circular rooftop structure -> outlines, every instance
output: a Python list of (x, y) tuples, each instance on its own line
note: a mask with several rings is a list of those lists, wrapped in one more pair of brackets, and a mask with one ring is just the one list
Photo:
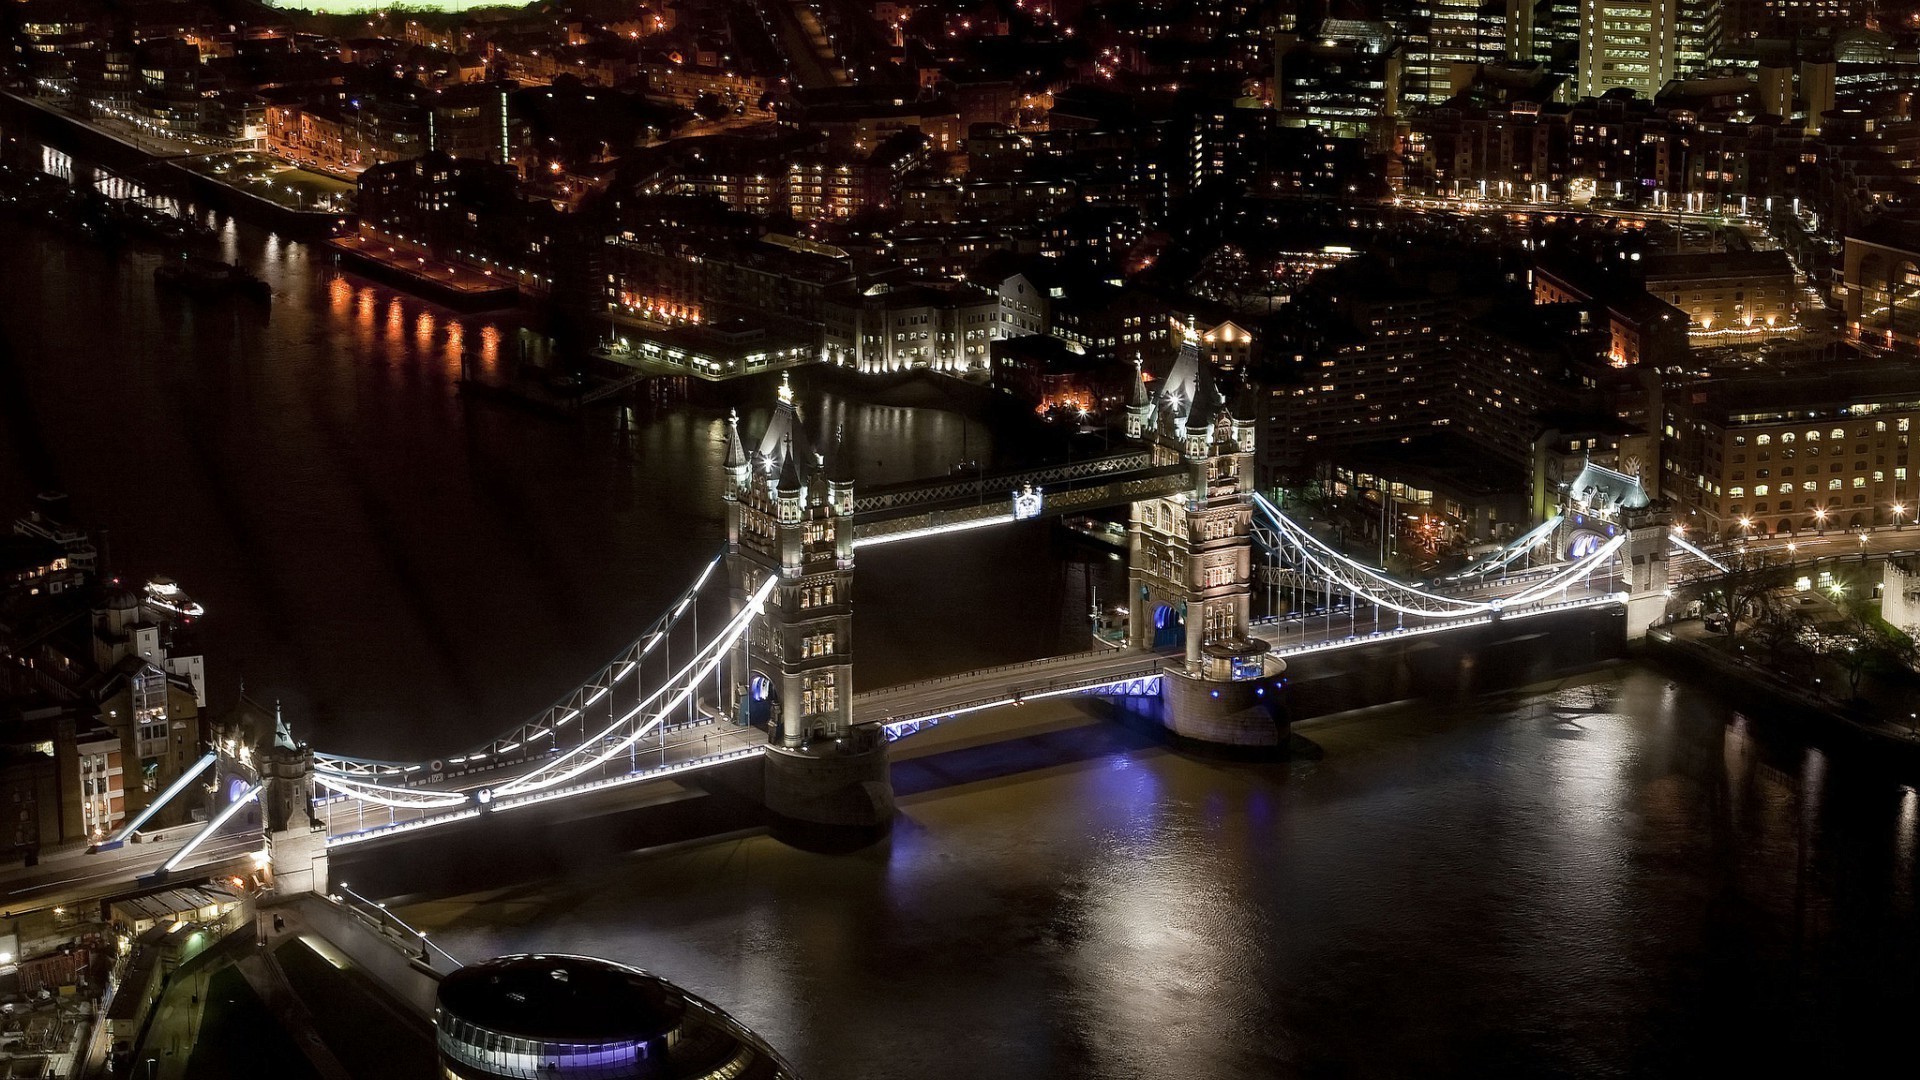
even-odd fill
[(668, 981), (638, 969), (589, 957), (550, 954), (512, 955), (461, 968), (441, 981), (436, 1012), (437, 1041), (446, 1075), (473, 1080), (543, 1080), (568, 1077), (676, 1080), (719, 1076), (773, 1080), (794, 1075), (769, 1046), (725, 1013)]

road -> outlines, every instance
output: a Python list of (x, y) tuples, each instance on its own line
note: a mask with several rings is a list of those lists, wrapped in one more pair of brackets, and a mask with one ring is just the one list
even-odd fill
[(1176, 658), (1173, 652), (1150, 653), (1133, 650), (1104, 650), (983, 669), (856, 694), (853, 704), (853, 717), (855, 724), (882, 722), (981, 708), (1090, 684), (1153, 674), (1162, 662)]
[(850, 74), (841, 64), (836, 50), (814, 9), (804, 0), (758, 0), (756, 6), (790, 64), (795, 89), (815, 89), (849, 85), (853, 81)]
[[(0, 907), (9, 917), (51, 907), (78, 905), (138, 890), (147, 883), (141, 882), (185, 844), (185, 834), (175, 840), (156, 844), (130, 844), (122, 848), (90, 855), (78, 850), (50, 856), (35, 867), (9, 867), (0, 874)], [(263, 848), (262, 836), (256, 831), (243, 831), (210, 839), (169, 876), (171, 880), (194, 881), (224, 873), (238, 864), (252, 870), (252, 855)]]

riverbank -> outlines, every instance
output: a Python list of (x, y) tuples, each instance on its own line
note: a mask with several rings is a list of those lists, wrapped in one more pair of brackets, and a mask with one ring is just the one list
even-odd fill
[(142, 185), (190, 199), (222, 213), (268, 229), (292, 239), (320, 240), (351, 224), (352, 215), (330, 212), (320, 213), (290, 208), (185, 166), (181, 161), (198, 155), (155, 152), (37, 98), (0, 89), (0, 120), (14, 124), (40, 140), (125, 174)]
[(1666, 671), (1701, 681), (1732, 698), (1765, 709), (1772, 716), (1807, 733), (1832, 738), (1850, 748), (1881, 756), (1887, 765), (1909, 776), (1920, 776), (1920, 732), (1859, 708), (1853, 708), (1829, 695), (1775, 673), (1760, 664), (1665, 630), (1651, 631), (1641, 647), (1647, 659)]

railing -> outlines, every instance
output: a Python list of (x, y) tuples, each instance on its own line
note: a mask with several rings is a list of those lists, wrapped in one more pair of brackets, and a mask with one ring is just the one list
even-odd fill
[(885, 697), (918, 692), (929, 689), (1051, 667), (1114, 660), (1112, 651), (1087, 651), (1081, 653), (1067, 654), (976, 669), (964, 672), (881, 688), (854, 695), (855, 707)]
[(880, 513), (987, 495), (1008, 495), (1027, 484), (1042, 485), (1109, 476), (1113, 474), (1145, 470), (1154, 467), (1148, 452), (1130, 452), (1020, 472), (932, 483), (923, 481), (875, 488), (855, 497), (853, 507), (855, 515)]
[(878, 724), (885, 730), (890, 741), (960, 715), (1032, 700), (1041, 700), (1078, 692), (1124, 686), (1120, 693), (1126, 696), (1146, 696), (1158, 693), (1160, 680), (1164, 677), (1162, 660), (1156, 658), (1150, 662), (1120, 671), (1054, 679), (1038, 684), (1020, 684), (989, 695), (925, 708), (903, 710), (861, 724)]

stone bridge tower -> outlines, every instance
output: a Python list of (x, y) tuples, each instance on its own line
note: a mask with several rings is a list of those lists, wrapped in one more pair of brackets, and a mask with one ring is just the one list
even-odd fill
[(1664, 501), (1657, 501), (1648, 506), (1626, 509), (1621, 512), (1621, 523), (1627, 537), (1621, 555), (1628, 596), (1626, 636), (1631, 641), (1644, 637), (1648, 629), (1665, 618), (1670, 590), (1668, 559), (1673, 542), (1672, 533), (1673, 518), (1670, 506)]
[(294, 741), (289, 727), (276, 706), (274, 735), (258, 756), (261, 790), (260, 801), (266, 830), (276, 894), (283, 897), (311, 892), (326, 893), (328, 864), (325, 824), (314, 818), (313, 750), (306, 743)]
[(729, 574), (736, 610), (770, 577), (778, 579), (762, 615), (744, 639), (734, 679), (748, 720), (770, 726), (765, 795), (770, 809), (788, 819), (816, 825), (864, 827), (885, 824), (893, 811), (885, 740), (877, 730), (855, 729), (852, 724), (852, 665), (853, 485), (843, 448), (836, 445), (832, 461), (816, 450), (800, 419), (791, 386), (783, 376), (775, 413), (753, 452), (747, 451), (735, 418), (730, 418), (726, 459)]
[(1148, 395), (1138, 378), (1128, 409), (1127, 430), (1147, 439), (1156, 465), (1186, 465), (1191, 477), (1187, 491), (1133, 504), (1130, 525), (1130, 638), (1134, 647), (1154, 650), (1183, 649), (1184, 661), (1164, 682), (1164, 721), (1177, 734), (1208, 742), (1257, 746), (1276, 746), (1285, 738), (1285, 722), (1276, 722), (1278, 697), (1266, 692), (1284, 665), (1267, 657), (1269, 645), (1249, 632), (1251, 592), (1254, 434), (1251, 408), (1229, 409), (1216, 383), (1213, 368), (1189, 339), (1157, 394)]

